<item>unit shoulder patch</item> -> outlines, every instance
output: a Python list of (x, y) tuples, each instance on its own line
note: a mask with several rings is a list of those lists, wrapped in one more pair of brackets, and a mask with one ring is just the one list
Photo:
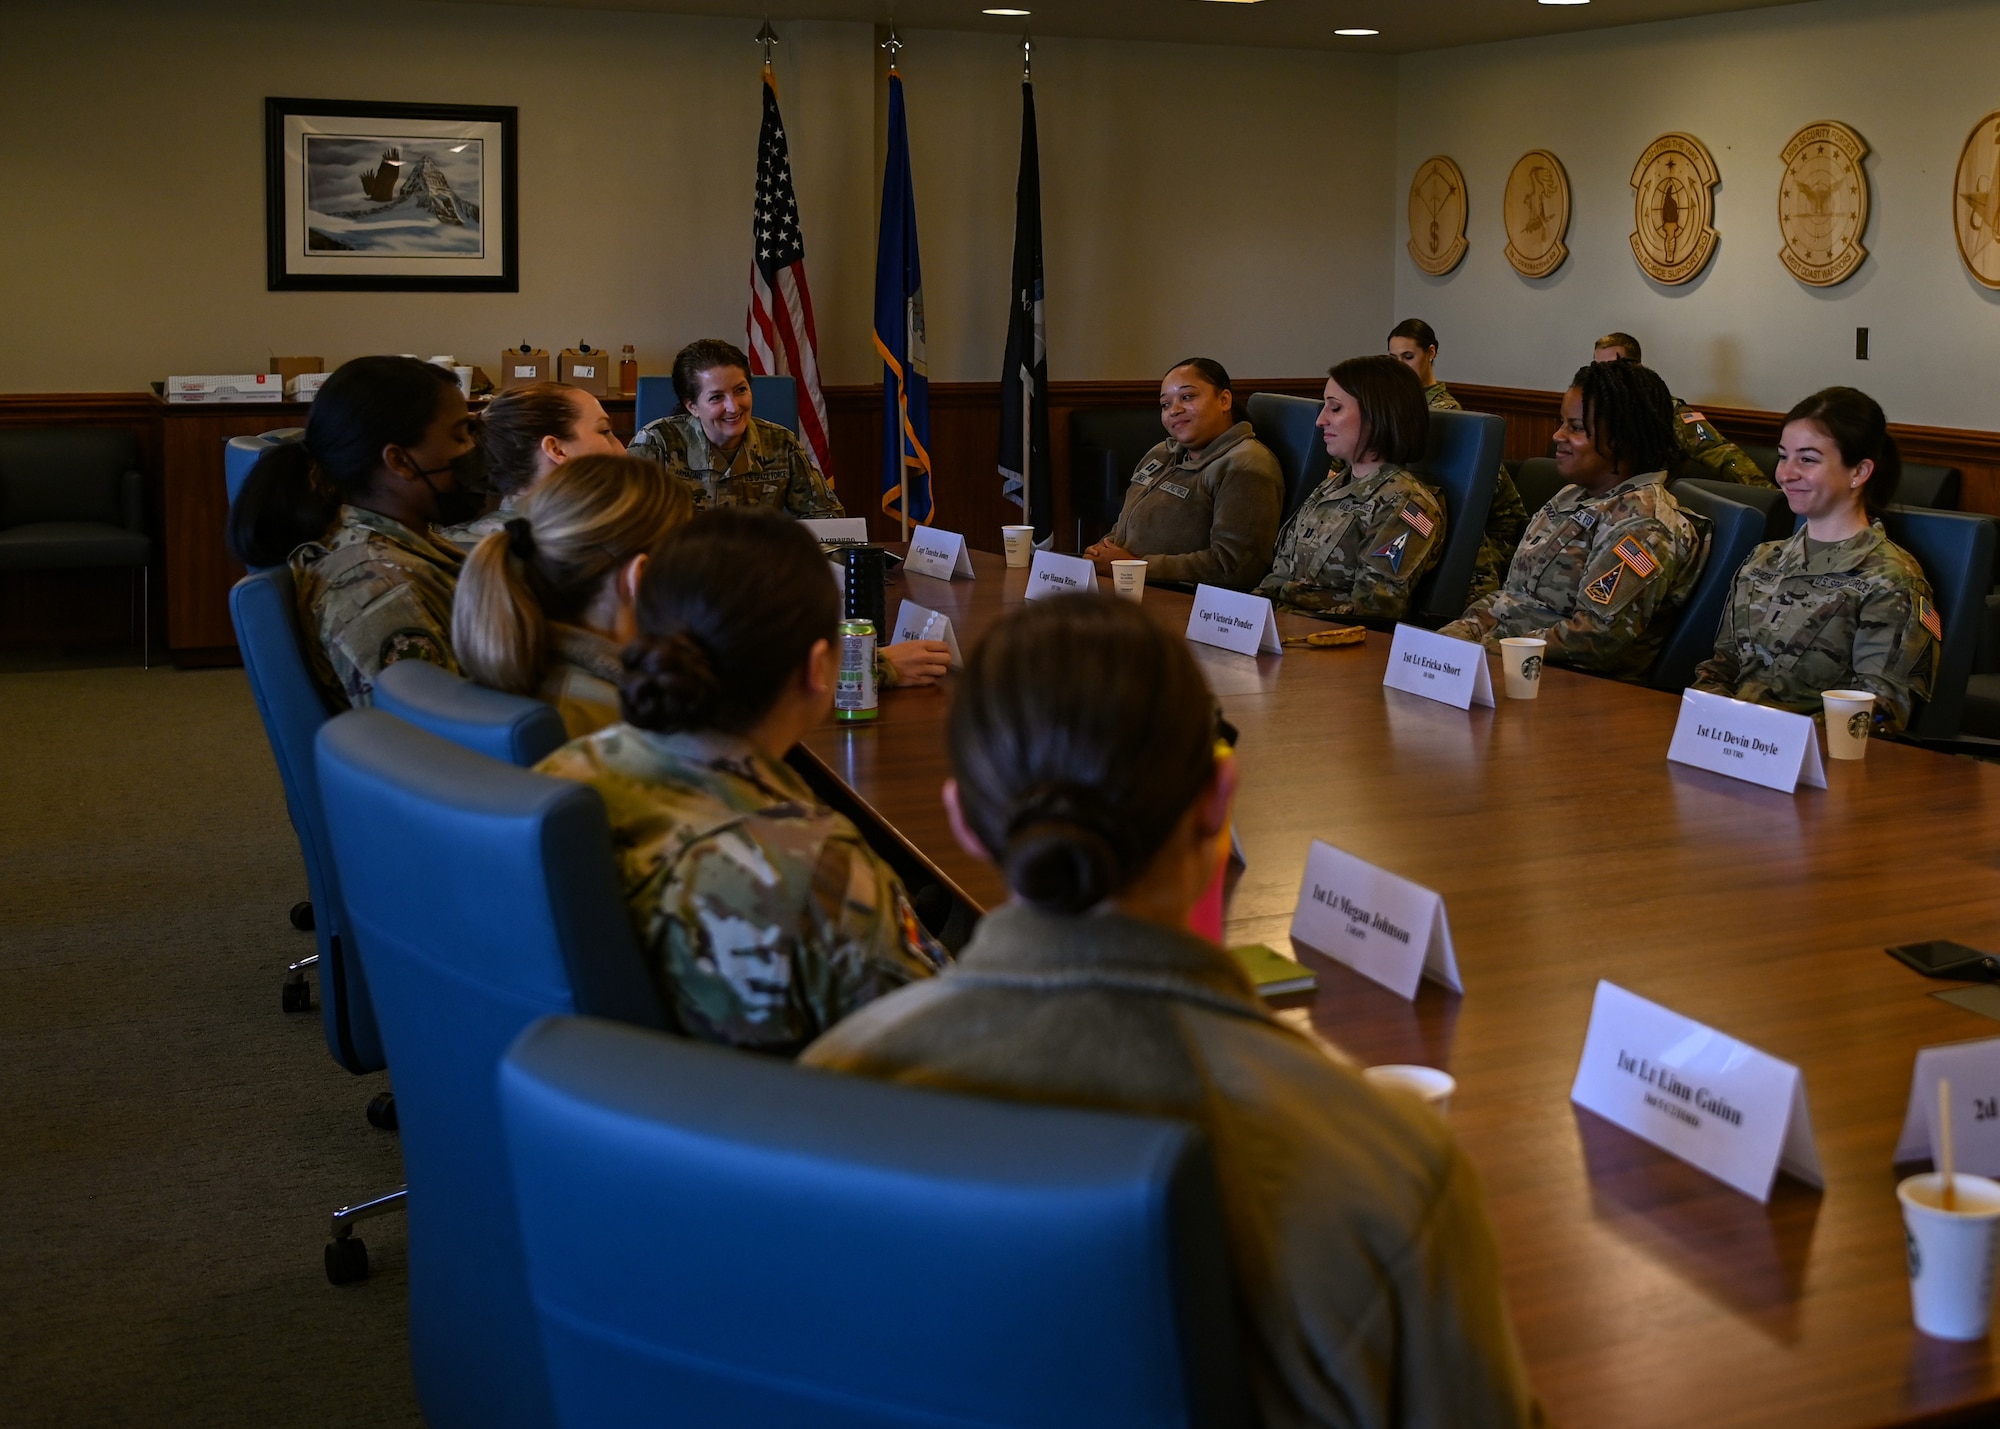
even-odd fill
[(1601, 605), (1609, 605), (1612, 601), (1626, 567), (1622, 564), (1612, 567), (1585, 588), (1584, 594), (1592, 601)]

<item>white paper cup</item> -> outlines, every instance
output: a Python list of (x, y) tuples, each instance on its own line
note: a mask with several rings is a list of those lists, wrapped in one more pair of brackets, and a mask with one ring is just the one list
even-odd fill
[(1378, 1088), (1394, 1088), (1413, 1095), (1441, 1116), (1445, 1114), (1456, 1087), (1455, 1079), (1442, 1070), (1415, 1064), (1385, 1064), (1366, 1068), (1363, 1076)]
[(1007, 567), (1022, 568), (1031, 566), (1034, 546), (1034, 527), (1030, 525), (1003, 525), (1002, 532)]
[(1896, 1187), (1905, 1222), (1915, 1328), (1929, 1337), (1966, 1342), (1985, 1338), (1990, 1326), (1996, 1254), (2000, 1247), (2000, 1181), (1960, 1173), (1952, 1178), (1957, 1210), (1941, 1209), (1943, 1176), (1934, 1172), (1908, 1177)]
[(1136, 602), (1143, 602), (1147, 562), (1142, 559), (1126, 559), (1111, 561), (1112, 576), (1115, 592), (1119, 597)]
[(1500, 640), (1505, 696), (1514, 699), (1533, 699), (1538, 696), (1540, 678), (1547, 641), (1538, 637), (1507, 637)]
[(463, 396), (469, 401), (472, 395), (473, 369), (470, 365), (455, 365), (451, 369), (458, 381)]
[(1823, 691), (1827, 753), (1832, 759), (1859, 760), (1865, 758), (1876, 697), (1870, 692), (1851, 690)]

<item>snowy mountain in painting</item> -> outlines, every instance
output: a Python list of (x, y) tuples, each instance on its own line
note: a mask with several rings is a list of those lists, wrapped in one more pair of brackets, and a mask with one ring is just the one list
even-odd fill
[[(371, 154), (349, 144), (336, 151), (323, 141), (312, 146), (307, 223), (312, 250), (474, 257), (483, 252), (481, 209), (478, 199), (479, 159), (477, 152), (432, 152), (435, 146), (405, 141), (399, 148), (374, 146)], [(392, 200), (370, 203), (371, 195), (389, 190), (385, 170), (398, 176)], [(446, 162), (458, 173), (456, 184)]]

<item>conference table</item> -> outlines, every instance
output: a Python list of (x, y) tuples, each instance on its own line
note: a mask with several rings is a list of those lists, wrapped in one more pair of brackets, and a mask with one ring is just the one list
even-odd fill
[[(1535, 1385), (1557, 1425), (1854, 1425), (1990, 1422), (2000, 1414), (2000, 1382), (1989, 1342), (1954, 1345), (1914, 1332), (1893, 1156), (1918, 1048), (2000, 1035), (2000, 1025), (1930, 996), (1953, 985), (1920, 977), (1883, 953), (1887, 945), (1935, 937), (2000, 948), (2000, 767), (1878, 740), (1862, 762), (1829, 761), (1827, 789), (1780, 793), (1666, 760), (1679, 698), (1551, 667), (1537, 699), (1466, 711), (1383, 687), (1390, 637), (1371, 633), (1366, 645), (1252, 657), (1189, 644), (1240, 739), (1236, 827), (1245, 862), (1226, 903), (1226, 939), (1294, 952), (1319, 978), (1307, 1007), (1315, 1029), (1363, 1063), (1414, 1062), (1446, 1068), (1458, 1081), (1448, 1118), (1482, 1177), (1504, 1262), (1508, 1302)], [(1826, 1184), (1823, 1193), (1782, 1174), (1763, 1205), (1569, 1102), (1598, 980), (1606, 979), (1801, 1068)], [(884, 692), (877, 722), (816, 730), (803, 749), (851, 795), (851, 806), (979, 910), (1005, 901), (1001, 878), (955, 845), (941, 808), (949, 684)], [(1306, 858), (1316, 838), (1442, 894), (1465, 991), (1461, 997), (1427, 981), (1409, 1002), (1287, 938)], [(888, 587), (892, 623), (903, 598), (949, 615), (964, 650), (1025, 599), (1028, 573), (980, 551), (973, 579), (946, 582), (903, 571)], [(1143, 609), (1175, 633), (1186, 630), (1191, 597), (1150, 587)], [(1279, 616), (1285, 636), (1325, 628), (1310, 618)]]

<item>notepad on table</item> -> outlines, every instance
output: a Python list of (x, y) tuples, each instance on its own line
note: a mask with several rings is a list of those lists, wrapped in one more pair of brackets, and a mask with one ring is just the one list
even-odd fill
[(1317, 984), (1315, 974), (1300, 963), (1261, 943), (1236, 947), (1229, 950), (1253, 981), (1262, 996), (1269, 997), (1314, 990)]

